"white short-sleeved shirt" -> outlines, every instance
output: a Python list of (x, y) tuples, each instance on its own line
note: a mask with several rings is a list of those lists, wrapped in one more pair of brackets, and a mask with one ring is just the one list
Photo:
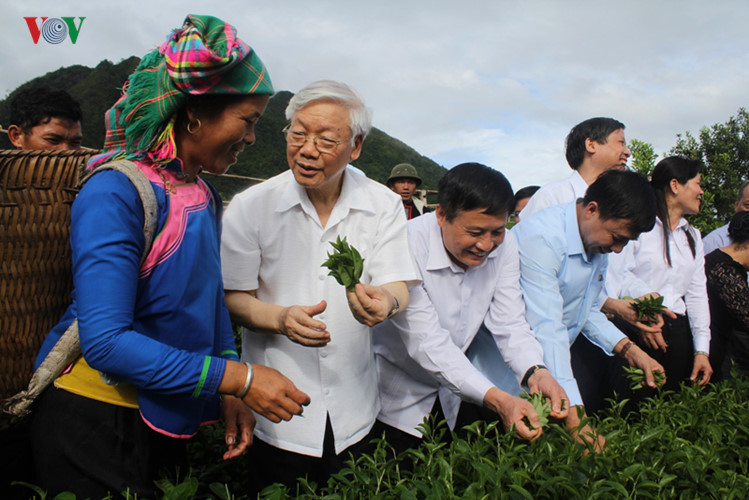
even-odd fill
[(410, 303), (404, 312), (374, 327), (374, 339), (382, 407), (378, 419), (409, 434), (420, 436), (416, 428), (430, 412), (438, 395), (450, 427), (454, 426), (461, 399), (481, 405), (485, 394), (494, 384), (471, 363), (465, 354), (483, 322), (493, 335), (495, 343), (493, 353), (503, 352), (503, 358), (498, 356), (493, 361), (509, 367), (515, 376), (515, 386), (530, 367), (543, 361), (543, 352), (525, 320), (525, 310), (520, 287), (520, 266), (516, 240), (509, 232), (503, 243), (493, 251), (481, 265), (464, 270), (453, 262), (445, 248), (435, 214), (429, 213), (408, 222), (409, 241), (423, 281), (411, 290)]
[(579, 198), (583, 198), (588, 187), (588, 185), (580, 175), (578, 171), (574, 170), (570, 176), (564, 179), (544, 185), (532, 196), (527, 204), (520, 213), (520, 220), (521, 220), (547, 207), (560, 204), (574, 202)]
[(264, 418), (258, 418), (255, 433), (264, 441), (283, 450), (321, 457), (327, 415), (329, 414), (335, 440), (336, 454), (359, 441), (368, 433), (379, 411), (377, 381), (370, 328), (358, 322), (349, 309), (344, 288), (321, 265), (333, 250), (329, 242), (345, 236), (364, 258), (362, 282), (376, 286), (391, 282), (404, 281), (410, 286), (418, 283), (419, 276), (410, 254), (401, 199), (385, 186), (346, 169), (340, 195), (324, 229), (304, 188), (296, 182), (289, 170), (235, 196), (225, 213), (221, 252), (224, 284), (227, 290), (256, 290), (257, 298), (265, 302), (284, 306), (317, 304), (324, 299), (327, 303), (327, 310), (315, 317), (325, 322), (332, 339), (325, 347), (309, 347), (298, 344), (281, 335), (243, 330), (242, 359), (278, 369), (311, 398), (311, 404), (304, 409), (304, 416), (275, 424)]

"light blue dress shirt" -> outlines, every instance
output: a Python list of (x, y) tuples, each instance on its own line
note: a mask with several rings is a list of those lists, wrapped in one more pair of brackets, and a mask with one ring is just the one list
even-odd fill
[(716, 249), (731, 245), (732, 241), (728, 233), (728, 224), (726, 224), (718, 228), (709, 233), (708, 235), (703, 238), (704, 254), (707, 255)]
[(599, 298), (605, 282), (608, 259), (607, 254), (589, 254), (585, 251), (579, 231), (575, 203), (548, 207), (524, 219), (511, 230), (518, 241), (521, 265), (521, 285), (526, 306), (526, 318), (543, 348), (545, 365), (567, 393), (571, 405), (582, 405), (582, 398), (572, 372), (570, 357), (570, 347), (579, 334), (583, 333), (589, 340), (611, 355), (614, 347), (624, 336), (600, 311)]

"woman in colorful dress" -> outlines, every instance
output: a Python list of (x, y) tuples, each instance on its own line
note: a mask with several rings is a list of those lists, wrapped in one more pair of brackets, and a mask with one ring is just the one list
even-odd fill
[(150, 182), (157, 200), (155, 239), (145, 257), (144, 208), (135, 185), (122, 173), (111, 169), (95, 174), (85, 185), (72, 206), (71, 221), (74, 287), (73, 302), (57, 326), (49, 333), (38, 356), (37, 366), (76, 317), (83, 355), (38, 398), (32, 425), (32, 439), (38, 483), (51, 495), (68, 490), (82, 497), (100, 498), (125, 491), (144, 497), (154, 497), (154, 481), (163, 471), (185, 464), (185, 440), (196, 433), (200, 425), (218, 420), (222, 409), (226, 424), (227, 459), (241, 454), (250, 443), (255, 421), (250, 408), (273, 421), (292, 419), (310, 399), (275, 369), (238, 362), (231, 323), (224, 303), (219, 254), (221, 200), (216, 190), (199, 177), (201, 171), (222, 175), (243, 149), (255, 141), (254, 128), (274, 91), (266, 69), (256, 53), (236, 36), (235, 28), (214, 17), (189, 15), (159, 48), (147, 54), (125, 84), (124, 94), (107, 114), (107, 137), (103, 154), (92, 159), (90, 168), (118, 159), (131, 160)]

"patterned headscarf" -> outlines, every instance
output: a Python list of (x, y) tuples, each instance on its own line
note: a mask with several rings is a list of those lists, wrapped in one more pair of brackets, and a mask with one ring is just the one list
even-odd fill
[(213, 16), (188, 15), (182, 27), (171, 32), (164, 44), (144, 56), (137, 68), (129, 77), (123, 89), (123, 95), (107, 113), (105, 117), (107, 131), (103, 154), (91, 160), (90, 168), (112, 158), (146, 153), (154, 162), (167, 163), (176, 157), (174, 126), (177, 112), (186, 102), (188, 94), (273, 94), (273, 87), (265, 67), (253, 49), (236, 37), (236, 31), (234, 27)]

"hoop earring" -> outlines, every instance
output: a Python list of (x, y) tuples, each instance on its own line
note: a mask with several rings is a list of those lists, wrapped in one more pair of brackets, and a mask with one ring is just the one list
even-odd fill
[(197, 124), (197, 126), (194, 131), (192, 128), (193, 122), (188, 122), (186, 128), (189, 134), (193, 135), (200, 129), (201, 125), (202, 125), (200, 120), (196, 118)]

